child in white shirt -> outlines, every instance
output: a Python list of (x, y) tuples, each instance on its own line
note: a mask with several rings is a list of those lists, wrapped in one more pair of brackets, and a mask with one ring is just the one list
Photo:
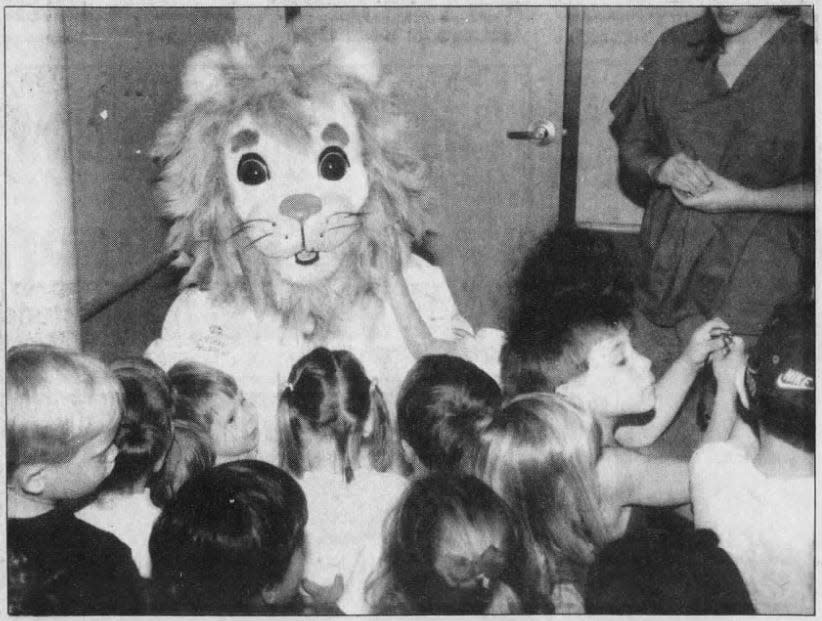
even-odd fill
[[(746, 366), (742, 340), (737, 338), (728, 356), (716, 356), (713, 365), (718, 387), (712, 416), (702, 445), (691, 458), (691, 486), (695, 526), (714, 530), (719, 537), (719, 546), (726, 550), (739, 568), (757, 612), (763, 614), (814, 614), (815, 416), (815, 321), (813, 301), (806, 298), (787, 302), (777, 307), (765, 328)], [(737, 417), (736, 404), (738, 377), (745, 372), (752, 410), (746, 416), (758, 436), (758, 445), (751, 446), (747, 425)]]
[(380, 390), (366, 375), (360, 362), (347, 351), (317, 348), (299, 360), (293, 367), (281, 396), (278, 415), (281, 465), (297, 477), (306, 495), (309, 517), (306, 532), (307, 553), (305, 575), (308, 580), (321, 585), (329, 585), (342, 578), (343, 592), (338, 607), (347, 614), (364, 614), (370, 612), (363, 596), (368, 575), (377, 567), (381, 551), (383, 521), (408, 484), (404, 478), (390, 471), (396, 447), (387, 408)]

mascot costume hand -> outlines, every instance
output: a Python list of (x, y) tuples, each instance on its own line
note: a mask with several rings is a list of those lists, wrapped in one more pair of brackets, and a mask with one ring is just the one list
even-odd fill
[(436, 339), (465, 341), (465, 352), (482, 350), (482, 354), (465, 356), (492, 361), (482, 365), (495, 376), (500, 338), (478, 346), (470, 325), (460, 316), (441, 270), (410, 252), (408, 242), (425, 232), (425, 218), (420, 203), (424, 165), (406, 149), (402, 119), (394, 113), (372, 46), (356, 38), (311, 39), (295, 35), (289, 44), (261, 50), (240, 42), (205, 49), (189, 60), (182, 80), (184, 102), (160, 131), (152, 154), (163, 168), (157, 184), (166, 215), (172, 222), (166, 245), (179, 253), (179, 265), (187, 267), (179, 295), (166, 315), (161, 338), (152, 343), (145, 354), (166, 369), (179, 360), (196, 360), (230, 373), (261, 412), (260, 458), (277, 461), (276, 402), (292, 364), (316, 346), (348, 350), (358, 357), (393, 407), (400, 383), (413, 362), (391, 305), (386, 302), (383, 263), (386, 256), (402, 256), (402, 273), (418, 311)]

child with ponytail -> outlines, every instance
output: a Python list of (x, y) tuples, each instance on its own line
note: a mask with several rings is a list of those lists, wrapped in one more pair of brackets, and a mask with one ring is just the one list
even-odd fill
[(526, 546), (522, 524), (516, 514), (485, 484), (473, 476), (438, 472), (414, 481), (395, 510), (387, 526), (383, 557), (379, 570), (369, 583), (368, 596), (377, 614), (507, 614), (552, 612), (550, 606), (541, 606), (536, 599), (535, 565)]
[(300, 359), (293, 367), (281, 396), (278, 410), (281, 467), (288, 469), (299, 481), (306, 495), (308, 506), (306, 578), (318, 584), (342, 583), (339, 609), (348, 614), (364, 614), (370, 612), (364, 598), (365, 581), (378, 562), (381, 550), (381, 529), (383, 521), (406, 487), (405, 479), (391, 471), (396, 448), (387, 408), (379, 387), (368, 378), (360, 362), (350, 352), (317, 348)]

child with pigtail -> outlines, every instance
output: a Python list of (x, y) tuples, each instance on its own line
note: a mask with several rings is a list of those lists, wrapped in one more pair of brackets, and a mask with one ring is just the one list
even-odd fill
[(318, 584), (336, 584), (339, 609), (348, 614), (363, 614), (371, 612), (363, 599), (366, 579), (378, 562), (381, 550), (382, 523), (406, 487), (406, 479), (391, 471), (396, 448), (387, 408), (379, 387), (368, 378), (360, 362), (348, 351), (317, 348), (298, 360), (292, 369), (280, 398), (278, 417), (281, 467), (286, 468), (297, 478), (305, 493), (308, 505), (306, 578)]
[(526, 542), (524, 527), (519, 517), (492, 489), (474, 476), (438, 472), (413, 481), (386, 525), (384, 550), (379, 569), (370, 580), (367, 593), (376, 614), (507, 614), (553, 612), (550, 602), (538, 600), (536, 556)]

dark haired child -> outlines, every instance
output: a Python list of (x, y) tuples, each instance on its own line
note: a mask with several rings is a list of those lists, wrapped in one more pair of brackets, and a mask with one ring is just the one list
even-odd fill
[(753, 615), (755, 611), (739, 570), (727, 553), (719, 547), (716, 534), (710, 530), (692, 529), (677, 532), (657, 530), (632, 533), (606, 546), (599, 554), (588, 575), (585, 603), (586, 612), (591, 614), (636, 615)]
[(360, 363), (350, 352), (317, 348), (300, 359), (293, 367), (281, 396), (278, 414), (281, 465), (297, 477), (306, 494), (310, 515), (307, 530), (308, 551), (305, 576), (317, 584), (331, 584), (340, 574), (346, 587), (338, 606), (347, 614), (361, 614), (369, 612), (364, 599), (364, 587), (368, 575), (378, 563), (381, 547), (381, 529), (384, 519), (407, 485), (405, 478), (390, 471), (396, 447), (386, 405), (379, 388), (367, 377)]
[(173, 409), (171, 389), (165, 372), (150, 360), (138, 358), (115, 361), (110, 368), (122, 387), (124, 399), (124, 410), (114, 442), (118, 449), (113, 470), (101, 485), (95, 499), (75, 514), (79, 518), (116, 536), (130, 547), (133, 559), (143, 577), (148, 578), (151, 574), (151, 564), (148, 552), (148, 541), (152, 526), (161, 511), (150, 499), (149, 481), (162, 467), (172, 439), (171, 417)]
[(368, 598), (377, 614), (507, 614), (553, 612), (550, 608), (541, 607), (535, 598), (533, 581), (534, 567), (524, 540), (521, 523), (515, 514), (489, 487), (473, 476), (434, 473), (413, 482), (394, 511), (386, 529), (383, 558), (378, 571), (369, 583)]
[[(650, 361), (633, 348), (629, 332), (632, 320), (631, 299), (622, 272), (614, 267), (600, 274), (598, 268), (619, 264), (619, 259), (609, 244), (587, 241), (582, 231), (556, 231), (548, 233), (536, 250), (527, 257), (521, 271), (517, 301), (501, 356), (503, 392), (508, 396), (537, 391), (560, 392), (579, 402), (596, 417), (602, 428), (605, 444), (619, 443), (631, 447), (646, 446), (658, 438), (677, 414), (696, 376), (710, 353), (724, 347), (724, 340), (717, 337), (728, 330), (728, 325), (716, 318), (697, 328), (684, 351), (658, 382), (652, 374)], [(654, 418), (644, 426), (625, 426), (615, 430), (618, 418), (652, 411)], [(579, 262), (578, 278), (574, 282), (574, 266), (562, 260), (567, 253)], [(541, 273), (530, 290), (526, 290), (525, 276)], [(553, 266), (548, 260), (556, 260), (562, 267)]]
[[(757, 612), (763, 614), (810, 614), (814, 613), (815, 438), (815, 312), (813, 299), (799, 298), (782, 303), (775, 309), (751, 355), (746, 370), (743, 341), (736, 338), (730, 354), (714, 356), (713, 367), (717, 382), (717, 394), (704, 443), (694, 454), (691, 461), (692, 500), (696, 527), (713, 529), (719, 537), (719, 544), (731, 557), (740, 569)], [(749, 451), (744, 435), (747, 425), (738, 419), (736, 410), (737, 378), (743, 373), (747, 374), (751, 408), (749, 416), (759, 440), (757, 447)]]
[(239, 460), (219, 465), (186, 482), (173, 500), (166, 505), (151, 534), (150, 547), (154, 570), (154, 612), (170, 614), (318, 614), (339, 612), (335, 609), (317, 609), (307, 606), (299, 591), (305, 558), (304, 533), (307, 516), (305, 497), (297, 482), (288, 474), (275, 466), (255, 460)]
[(102, 363), (86, 355), (45, 344), (13, 346), (6, 354), (6, 390), (7, 554), (27, 572), (47, 582), (48, 598), (20, 596), (18, 614), (137, 614), (144, 609), (142, 583), (127, 546), (112, 535), (76, 518), (64, 505), (91, 494), (112, 471), (118, 450), (114, 440), (120, 422), (122, 399), (120, 384)]
[(212, 439), (218, 464), (233, 460), (252, 458), (257, 456), (259, 434), (257, 409), (254, 404), (246, 399), (232, 376), (214, 367), (193, 361), (180, 361), (169, 369), (168, 376), (175, 393), (175, 417), (195, 422), (208, 432)]
[(215, 465), (216, 457), (211, 436), (199, 425), (189, 420), (175, 419), (172, 422), (172, 441), (161, 468), (152, 480), (150, 496), (153, 503), (160, 508), (166, 505), (176, 494), (184, 482)]
[(500, 405), (502, 398), (498, 384), (476, 365), (461, 358), (443, 354), (425, 356), (419, 359), (409, 372), (401, 387), (397, 404), (397, 424), (403, 455), (415, 474), (421, 475), (433, 470), (450, 472), (467, 471), (472, 467), (476, 444), (477, 429)]

